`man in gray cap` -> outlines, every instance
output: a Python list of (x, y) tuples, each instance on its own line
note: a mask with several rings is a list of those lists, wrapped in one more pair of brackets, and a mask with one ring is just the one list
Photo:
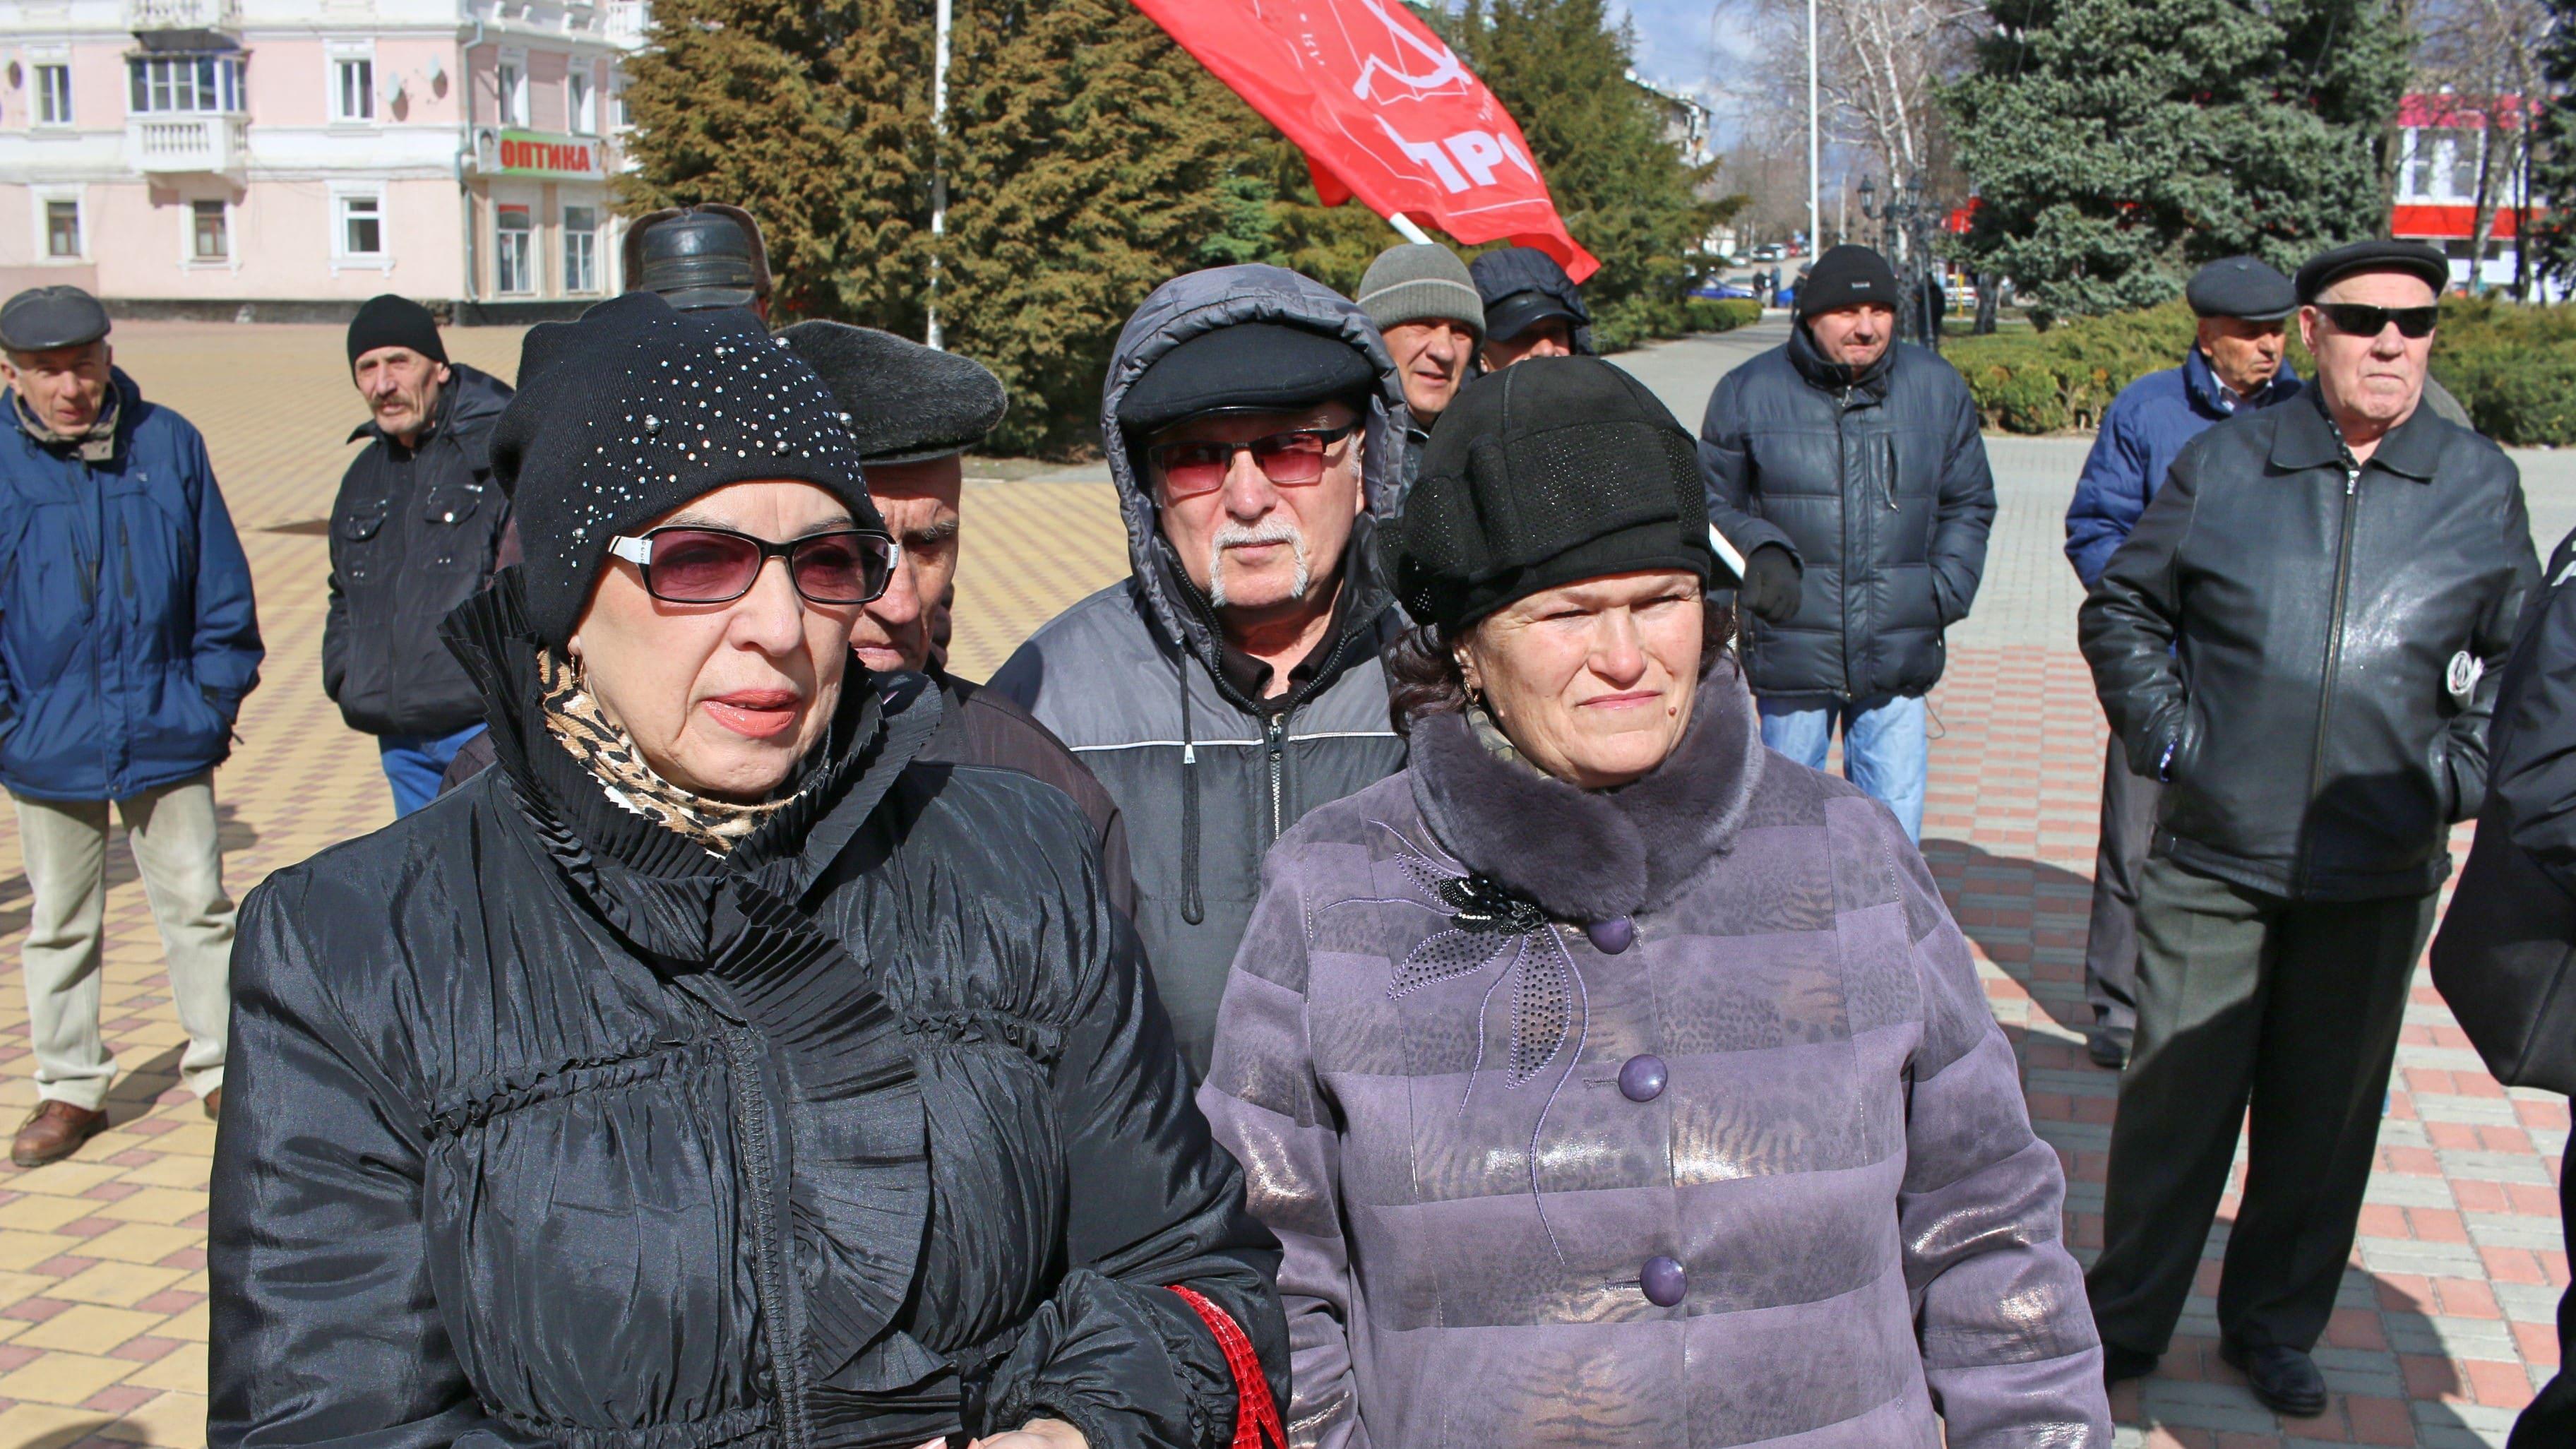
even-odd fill
[[(2197, 318), (2195, 342), (2180, 366), (2149, 374), (2128, 385), (2105, 411), (2066, 516), (2066, 552), (2082, 582), (2090, 589), (2155, 494), (2176, 454), (2203, 430), (2242, 411), (2265, 409), (2298, 394), (2302, 383), (2284, 358), (2287, 320), (2298, 306), (2292, 280), (2258, 259), (2240, 255), (2209, 262), (2192, 275), (2184, 296)], [(2135, 1027), (2136, 909), (2138, 883), (2155, 817), (2159, 785), (2129, 770), (2125, 745), (2115, 735), (2107, 752), (2085, 969), (2086, 995), (2094, 1015), (2087, 1053), (2097, 1065), (2115, 1070), (2126, 1063)]]
[(679, 312), (747, 306), (764, 322), (768, 321), (772, 283), (765, 246), (757, 221), (741, 207), (709, 202), (683, 208), (665, 208), (640, 217), (631, 225), (622, 244), (626, 290), (660, 293)]
[(2299, 270), (2300, 331), (2317, 370), (2299, 397), (2214, 424), (2181, 450), (2128, 540), (2112, 556), (2079, 615), (2079, 639), (2130, 767), (2165, 784), (2151, 855), (2139, 878), (2136, 1042), (2120, 1086), (2105, 1180), (2104, 1247), (2087, 1280), (2110, 1379), (2151, 1372), (2191, 1294), (2248, 1115), (2248, 1167), (2218, 1286), (2219, 1353), (2276, 1412), (2313, 1417), (2328, 1406), (2327, 1386), (2311, 1356), (2345, 1279), (2413, 974), (2450, 868), (2450, 826), (2477, 813), (2487, 792), (2487, 727), (2517, 616), (2540, 575), (2516, 467), (2493, 443), (2439, 418), (2421, 401), (2448, 262), (2428, 246), (2380, 240), (2334, 249)]
[(999, 377), (972, 360), (880, 331), (827, 321), (808, 321), (783, 330), (778, 338), (817, 372), (834, 393), (863, 456), (867, 489), (901, 551), (886, 589), (863, 610), (851, 640), (860, 661), (875, 674), (926, 673), (939, 685), (948, 706), (938, 733), (920, 759), (1014, 769), (1054, 785), (1075, 801), (1092, 826), (1115, 905), (1132, 914), (1134, 901), (1125, 830), (1116, 802), (1055, 735), (1011, 699), (949, 673), (933, 633), (948, 604), (961, 549), (963, 454), (1003, 419), (1009, 400)]
[(1468, 267), (1447, 246), (1406, 242), (1384, 250), (1366, 271), (1354, 300), (1377, 327), (1401, 375), (1417, 444), (1414, 453), (1476, 366), (1476, 355), (1485, 324), (1483, 305)]
[(23, 291), (0, 306), (0, 374), (10, 387), (0, 409), (0, 585), (0, 779), (14, 799), (31, 900), (23, 963), (39, 1103), (12, 1142), (12, 1160), (27, 1167), (68, 1156), (108, 1124), (104, 1104), (116, 1066), (100, 1035), (105, 859), (111, 809), (121, 819), (165, 950), (174, 1004), (188, 1039), (178, 1074), (216, 1115), (225, 1065), (234, 905), (223, 887), (212, 770), (228, 756), (235, 718), (263, 660), (248, 566), (197, 430), (172, 410), (145, 402), (131, 378), (113, 366), (107, 313), (93, 296), (67, 285)]

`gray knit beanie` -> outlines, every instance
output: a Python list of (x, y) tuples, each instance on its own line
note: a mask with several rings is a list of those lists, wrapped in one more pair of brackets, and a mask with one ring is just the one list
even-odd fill
[(1448, 247), (1438, 244), (1402, 243), (1384, 250), (1369, 266), (1354, 300), (1380, 331), (1405, 322), (1432, 319), (1447, 319), (1467, 323), (1481, 339), (1485, 330), (1483, 305), (1467, 266)]

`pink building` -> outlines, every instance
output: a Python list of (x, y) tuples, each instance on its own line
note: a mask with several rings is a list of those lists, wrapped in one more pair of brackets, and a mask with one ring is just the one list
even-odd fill
[(364, 297), (389, 290), (494, 320), (567, 314), (617, 289), (618, 224), (608, 208), (623, 128), (619, 60), (642, 43), (647, 6), (633, 0), (0, 0), (0, 296), (45, 281), (81, 284), (132, 313), (277, 319), (342, 316)]

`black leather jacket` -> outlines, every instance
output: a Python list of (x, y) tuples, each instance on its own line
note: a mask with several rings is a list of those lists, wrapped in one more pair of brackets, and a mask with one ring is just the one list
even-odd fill
[[(2311, 899), (2360, 899), (2432, 890), (2448, 872), (2447, 826), (2479, 811), (2487, 783), (2486, 728), (2512, 631), (2538, 570), (2517, 468), (2495, 445), (2420, 408), (2356, 466), (2313, 390), (2311, 396), (2217, 425), (2190, 444), (2081, 610), (2081, 642), (2106, 713), (2140, 774), (2168, 777), (2156, 849), (2190, 868), (2276, 894)], [(2471, 684), (2470, 661), (2487, 671)]]
[(1711, 521), (1746, 556), (1765, 543), (1785, 544), (1802, 564), (1802, 598), (1797, 615), (1780, 625), (1745, 616), (1742, 653), (1753, 691), (1764, 700), (1861, 700), (1926, 694), (1944, 672), (1946, 627), (1966, 617), (1979, 586), (1996, 499), (1972, 398), (1957, 370), (1923, 348), (1897, 343), (1858, 375), (1821, 357), (1801, 324), (1790, 342), (1733, 370), (1711, 392), (1698, 447)]
[(1272, 1286), (1277, 1244), (1245, 1211), (1241, 1171), (1211, 1140), (1129, 926), (1111, 908), (1084, 822), (1062, 792), (1015, 772), (919, 760), (941, 714), (937, 692), (849, 690), (811, 782), (722, 859), (616, 804), (537, 720), (535, 665), (512, 570), (453, 625), (493, 708), (498, 764), (422, 811), (272, 876), (244, 900), (234, 971), (233, 1112), (216, 1146), (211, 1217), (211, 1445), (618, 1449), (908, 1449), (946, 1433), (986, 1434), (1043, 1414), (1071, 1421), (1096, 1449), (1212, 1449), (1231, 1442), (1237, 1400), (1224, 1353), (1174, 1284), (1202, 1293), (1247, 1329), (1285, 1402), (1286, 1331)]

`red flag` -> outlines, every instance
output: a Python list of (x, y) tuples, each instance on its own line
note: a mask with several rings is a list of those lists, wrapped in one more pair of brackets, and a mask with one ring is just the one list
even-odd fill
[(1141, 10), (1304, 151), (1321, 201), (1333, 206), (1355, 195), (1379, 214), (1428, 218), (1463, 244), (1508, 239), (1549, 253), (1580, 283), (1599, 263), (1570, 237), (1529, 152), (1520, 128), (1476, 76), (1399, 0), (1135, 0)]

